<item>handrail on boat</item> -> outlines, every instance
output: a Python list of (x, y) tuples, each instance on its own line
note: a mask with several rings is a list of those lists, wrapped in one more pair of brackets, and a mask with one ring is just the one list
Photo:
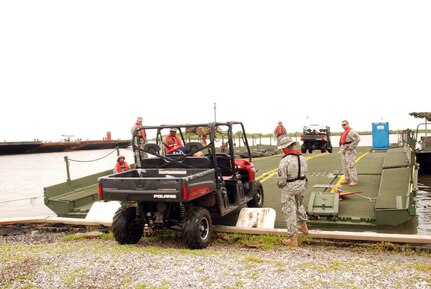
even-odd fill
[(107, 157), (113, 153), (113, 152), (117, 151), (117, 158), (120, 154), (119, 148), (120, 147), (116, 146), (113, 151), (104, 156), (103, 157), (91, 160), (79, 160), (69, 159), (68, 156), (65, 156), (64, 159), (66, 164), (67, 182), (69, 183), (72, 181), (70, 175), (69, 161), (80, 162), (91, 162), (98, 161)]

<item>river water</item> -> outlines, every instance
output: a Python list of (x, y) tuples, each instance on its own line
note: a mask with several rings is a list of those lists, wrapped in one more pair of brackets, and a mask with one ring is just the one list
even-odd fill
[[(96, 150), (50, 153), (33, 154), (0, 156), (0, 219), (11, 218), (36, 217), (55, 214), (43, 205), (43, 188), (67, 181), (66, 165), (64, 157), (68, 156), (70, 160), (70, 173), (72, 180), (113, 168), (116, 161), (116, 151), (109, 150)], [(394, 233), (409, 233), (425, 235), (431, 235), (431, 175), (419, 174), (419, 190), (417, 194), (417, 217)], [(131, 149), (120, 149), (120, 154), (124, 155), (129, 164), (133, 163), (133, 155)], [(371, 146), (371, 136), (361, 136), (361, 146)], [(334, 148), (338, 142), (338, 137), (333, 137), (332, 141)], [(259, 139), (249, 140), (250, 146), (254, 141), (255, 145), (260, 143)], [(391, 136), (390, 140), (391, 144), (397, 141), (397, 136)], [(269, 139), (261, 139), (263, 144), (269, 143)], [(100, 160), (89, 162), (76, 162), (100, 159)]]

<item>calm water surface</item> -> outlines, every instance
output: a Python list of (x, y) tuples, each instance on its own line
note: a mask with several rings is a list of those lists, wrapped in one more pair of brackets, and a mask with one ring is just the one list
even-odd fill
[[(9, 218), (30, 217), (45, 216), (53, 213), (43, 204), (43, 188), (66, 181), (67, 177), (64, 156), (68, 155), (69, 159), (84, 161), (93, 160), (108, 156), (100, 160), (92, 162), (70, 162), (71, 179), (75, 179), (113, 168), (116, 161), (116, 152), (110, 150), (100, 150), (65, 152), (21, 155), (0, 156), (0, 219)], [(427, 235), (431, 235), (431, 175), (419, 174), (419, 190), (417, 196), (417, 216), (401, 228), (397, 228), (395, 233), (405, 233)], [(133, 164), (133, 155), (130, 149), (120, 149), (120, 153), (126, 156), (126, 161)], [(365, 146), (371, 146), (371, 137), (363, 136), (361, 144)], [(332, 142), (335, 147), (339, 139), (333, 138)], [(396, 142), (395, 137), (391, 137), (391, 142)]]

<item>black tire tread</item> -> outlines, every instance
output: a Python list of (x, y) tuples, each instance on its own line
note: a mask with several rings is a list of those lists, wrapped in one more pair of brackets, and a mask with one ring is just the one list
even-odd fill
[(259, 203), (255, 198), (256, 193), (254, 193), (253, 199), (248, 202), (247, 205), (248, 207), (253, 208), (259, 208), (263, 207), (264, 201), (264, 192), (262, 184), (258, 181), (257, 181), (253, 184), (253, 188), (257, 187), (257, 190), (260, 190), (261, 197), (261, 201)]
[[(211, 240), (212, 236), (212, 230), (213, 232), (211, 216), (207, 209), (200, 207), (192, 207), (188, 213), (182, 225), (182, 229), (184, 241), (186, 245), (189, 249), (201, 249), (207, 247)], [(200, 234), (199, 228), (200, 220), (205, 216), (209, 221), (209, 233), (207, 239), (201, 239)]]
[(123, 244), (135, 244), (139, 241), (142, 236), (143, 232), (143, 228), (142, 224), (136, 222), (136, 207), (128, 205), (124, 205), (117, 210), (113, 218), (112, 227), (112, 231), (115, 238), (118, 243)]

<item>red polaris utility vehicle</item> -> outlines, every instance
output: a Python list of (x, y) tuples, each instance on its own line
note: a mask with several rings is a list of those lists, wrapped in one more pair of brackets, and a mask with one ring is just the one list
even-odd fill
[[(136, 169), (99, 178), (99, 193), (100, 199), (107, 201), (115, 200), (124, 202), (113, 218), (112, 229), (115, 239), (122, 244), (131, 244), (136, 243), (145, 235), (176, 228), (182, 231), (183, 238), (187, 247), (193, 249), (205, 248), (209, 243), (213, 234), (212, 221), (222, 217), (246, 205), (253, 207), (262, 207), (264, 199), (263, 187), (260, 182), (255, 180), (255, 168), (250, 158), (246, 159), (238, 159), (234, 152), (233, 134), (238, 131), (242, 131), (244, 146), (251, 156), (244, 127), (241, 122), (215, 122), (203, 124), (143, 126), (149, 139), (154, 137), (154, 142), (145, 144), (143, 150), (151, 156), (136, 164)], [(175, 128), (184, 145), (185, 154), (166, 154), (164, 138), (169, 132), (171, 128)], [(186, 128), (190, 131), (197, 127), (205, 127), (209, 133), (208, 145), (197, 141), (187, 142), (185, 135)], [(221, 153), (216, 150), (220, 143), (215, 136), (221, 131), (227, 135), (227, 153)], [(134, 150), (142, 149), (135, 146)]]

